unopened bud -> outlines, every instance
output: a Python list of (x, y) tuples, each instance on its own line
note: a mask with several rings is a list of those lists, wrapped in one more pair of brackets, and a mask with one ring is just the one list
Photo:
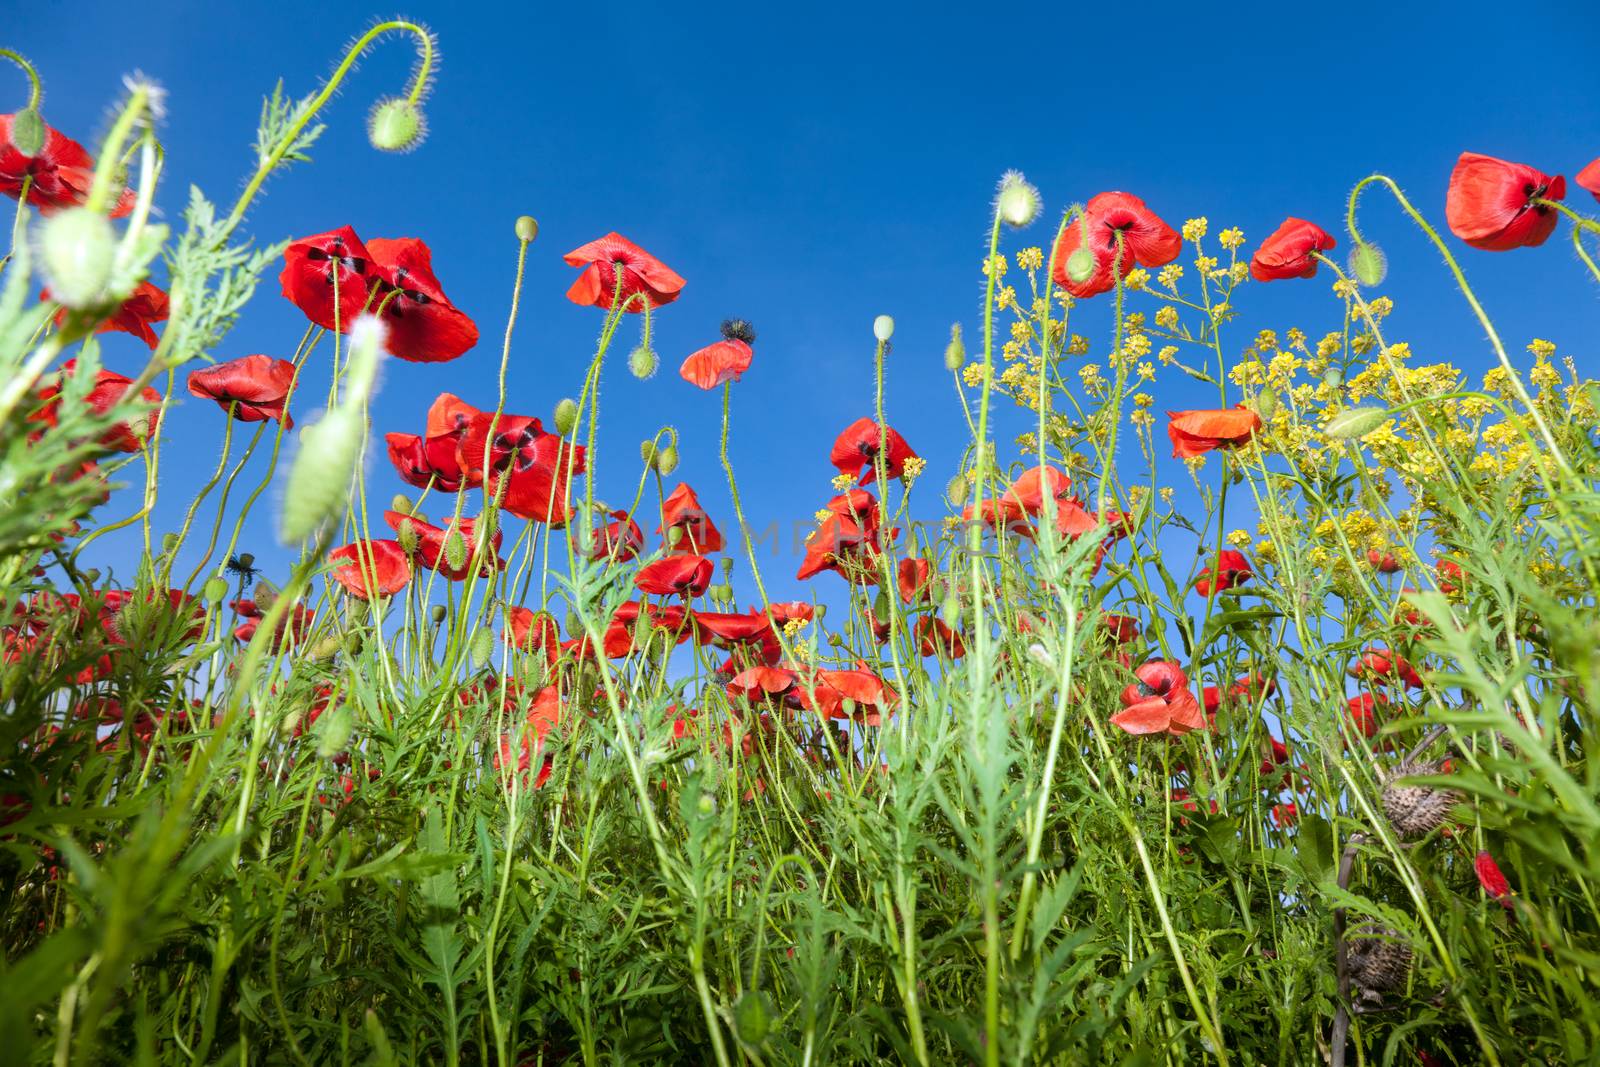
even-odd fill
[(16, 113), (12, 118), (10, 137), (11, 143), (23, 157), (37, 156), (42, 149), (46, 135), (45, 127), (37, 109), (30, 107)]
[(629, 371), (639, 380), (647, 380), (653, 377), (659, 368), (659, 358), (653, 349), (641, 344), (633, 349), (628, 358)]
[(495, 639), (495, 634), (492, 628), (485, 627), (480, 629), (474, 634), (469, 649), (469, 658), (473, 668), (480, 668), (487, 664), (493, 654)]
[(948, 501), (954, 506), (959, 506), (965, 502), (968, 496), (968, 480), (964, 475), (958, 474), (947, 483), (946, 494)]
[(442, 625), (445, 621), (448, 615), (447, 608), (443, 605), (435, 604), (430, 609), (430, 619), (436, 625)]
[(1268, 387), (1257, 396), (1255, 408), (1256, 413), (1263, 423), (1269, 422), (1276, 410), (1278, 398), (1274, 389)]
[(951, 328), (951, 338), (945, 350), (944, 357), (944, 364), (947, 370), (953, 372), (959, 371), (966, 361), (966, 353), (960, 324), (953, 324)]
[(679, 453), (676, 447), (670, 445), (660, 450), (655, 459), (655, 466), (658, 473), (664, 477), (670, 476), (676, 469), (679, 463)]
[(1342, 411), (1331, 418), (1324, 427), (1324, 434), (1328, 439), (1341, 441), (1360, 438), (1382, 426), (1390, 417), (1387, 409), (1375, 406), (1365, 406), (1352, 408)]
[(895, 326), (894, 318), (887, 315), (879, 315), (874, 319), (873, 330), (875, 338), (880, 342), (888, 342), (893, 334)]
[(1095, 272), (1095, 262), (1093, 253), (1086, 248), (1080, 247), (1072, 252), (1067, 259), (1066, 268), (1067, 277), (1076, 284), (1084, 284), (1092, 278)]
[(208, 604), (219, 604), (227, 595), (229, 588), (227, 581), (219, 576), (214, 576), (204, 583), (201, 593), (202, 597)]
[(414, 506), (410, 499), (404, 494), (396, 494), (392, 499), (389, 509), (407, 515), (412, 515)]
[(530, 243), (536, 239), (539, 231), (539, 224), (532, 216), (522, 215), (515, 220), (514, 228), (517, 238), (524, 243)]
[(665, 539), (669, 547), (675, 547), (682, 539), (684, 535), (684, 531), (682, 527), (678, 526), (673, 526), (668, 528), (665, 535)]
[(41, 260), (52, 298), (67, 308), (82, 310), (103, 302), (112, 276), (116, 242), (112, 225), (104, 216), (85, 207), (69, 207), (45, 220), (41, 229)]
[(564, 398), (557, 403), (554, 413), (554, 424), (557, 434), (564, 436), (570, 434), (576, 426), (579, 414), (578, 403), (570, 398)]
[(1387, 268), (1386, 258), (1379, 246), (1362, 241), (1356, 243), (1350, 254), (1349, 261), (1350, 272), (1362, 286), (1369, 288), (1379, 286), (1386, 276)]
[(420, 145), (426, 134), (426, 123), (419, 105), (404, 98), (389, 98), (378, 102), (369, 114), (368, 123), (369, 142), (380, 151), (407, 152)]
[(419, 546), (420, 540), (420, 535), (415, 525), (409, 518), (400, 523), (396, 533), (396, 538), (403, 552), (408, 556), (414, 556)]
[(1019, 171), (1011, 170), (1002, 177), (997, 198), (997, 211), (1001, 220), (1013, 228), (1024, 228), (1037, 218), (1042, 206), (1039, 192)]
[(339, 406), (329, 411), (320, 422), (306, 426), (301, 432), (300, 445), (287, 480), (281, 531), (284, 541), (293, 543), (309, 537), (326, 521), (343, 508), (366, 429), (364, 416), (356, 407)]
[(734, 1012), (736, 1033), (741, 1042), (750, 1046), (760, 1046), (767, 1038), (770, 1028), (770, 1019), (763, 994), (756, 990), (749, 990), (740, 997), (735, 1006)]
[(451, 570), (458, 571), (466, 565), (467, 559), (467, 549), (465, 541), (458, 527), (453, 526), (445, 537), (443, 549), (444, 558)]

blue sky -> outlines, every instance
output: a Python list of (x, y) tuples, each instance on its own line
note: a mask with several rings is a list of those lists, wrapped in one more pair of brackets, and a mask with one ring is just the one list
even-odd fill
[[(733, 523), (716, 455), (720, 397), (684, 385), (673, 370), (731, 314), (757, 324), (756, 364), (735, 392), (734, 457), (753, 527), (779, 521), (786, 545), (769, 578), (775, 596), (801, 594), (786, 531), (830, 496), (827, 449), (837, 431), (869, 410), (873, 316), (897, 319), (887, 396), (890, 419), (929, 461), (929, 498), (950, 474), (966, 433), (940, 358), (952, 321), (977, 333), (989, 197), (1001, 172), (1018, 167), (1043, 191), (1048, 216), (1105, 188), (1136, 192), (1174, 225), (1195, 214), (1245, 229), (1251, 247), (1291, 214), (1337, 231), (1349, 185), (1376, 168), (1393, 175), (1437, 221), (1453, 159), (1468, 148), (1570, 174), (1600, 153), (1600, 107), (1592, 58), (1600, 52), (1600, 10), (1589, 4), (1228, 5), (1226, 16), (1188, 3), (974, 6), (952, 18), (927, 5), (415, 5), (405, 12), (437, 31), (444, 63), (428, 108), (432, 134), (419, 151), (399, 157), (372, 152), (362, 130), (369, 103), (402, 87), (412, 56), (399, 37), (378, 46), (329, 108), (315, 163), (274, 179), (248, 224), (265, 241), (352, 225), (363, 237), (424, 237), (448, 294), (477, 320), (486, 341), (451, 365), (390, 364), (375, 411), (376, 429), (419, 431), (427, 404), (443, 389), (490, 407), (514, 263), (513, 218), (526, 212), (539, 218), (510, 373), (510, 411), (543, 416), (579, 385), (602, 315), (563, 299), (574, 273), (559, 256), (613, 229), (631, 237), (689, 279), (683, 297), (656, 318), (663, 373), (643, 383), (625, 373), (625, 340), (604, 384), (600, 494), (622, 500), (637, 479), (637, 442), (668, 421), (682, 431), (683, 473), (726, 531)], [(281, 75), (291, 93), (309, 92), (374, 13), (357, 4), (280, 0), (247, 16), (242, 6), (151, 0), (137, 5), (75, 2), (70, 19), (44, 4), (10, 10), (2, 38), (34, 59), (47, 83), (46, 120), (92, 145), (128, 70), (141, 69), (167, 87), (167, 180), (157, 202), (175, 221), (190, 182), (227, 204), (247, 174), (260, 98)], [(1511, 345), (1544, 335), (1590, 368), (1600, 310), (1562, 235), (1544, 249), (1499, 255), (1466, 251), (1468, 270)], [(1395, 333), (1423, 354), (1481, 371), (1490, 355), (1479, 331), (1424, 241), (1375, 196), (1363, 217), (1390, 257)], [(221, 436), (221, 413), (187, 397), (168, 422), (157, 532), (177, 526), (190, 490), (209, 474)], [(1301, 325), (1314, 337), (1338, 324), (1338, 311), (1323, 280), (1251, 290), (1229, 343), (1241, 350), (1260, 327)], [(305, 322), (277, 293), (272, 276), (218, 359), (258, 352), (288, 356)], [(111, 337), (104, 353), (110, 367), (133, 374), (145, 351), (133, 338)], [(1158, 408), (1210, 404), (1182, 380), (1158, 389)], [(282, 565), (264, 511), (244, 547)], [(379, 457), (372, 484), (375, 505), (400, 488)], [(1104, 350), (1104, 307), (1073, 322)], [(133, 542), (105, 539), (102, 560), (126, 569)], [(1048, 243), (1040, 222), (1023, 243)]]

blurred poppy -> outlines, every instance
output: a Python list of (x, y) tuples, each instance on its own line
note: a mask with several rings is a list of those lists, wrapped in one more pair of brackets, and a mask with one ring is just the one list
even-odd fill
[(590, 556), (592, 560), (614, 560), (620, 562), (635, 559), (645, 544), (642, 530), (625, 510), (611, 510), (608, 515), (613, 521), (596, 529)]
[(1214, 586), (1217, 591), (1234, 588), (1250, 578), (1253, 572), (1248, 561), (1240, 552), (1230, 549), (1220, 551), (1205, 575), (1195, 582), (1194, 589), (1201, 596), (1210, 597)]
[(902, 436), (891, 427), (884, 427), (887, 447), (881, 442), (878, 422), (871, 417), (863, 417), (850, 425), (836, 438), (830, 453), (830, 462), (843, 473), (857, 474), (860, 485), (864, 486), (872, 483), (877, 474), (876, 465), (881, 448), (886, 478), (900, 478), (906, 461), (918, 457)]
[(1508, 909), (1512, 907), (1510, 884), (1492, 855), (1486, 851), (1478, 851), (1474, 861), (1474, 870), (1481, 888), (1488, 897), (1499, 902)]
[(1282, 828), (1295, 825), (1299, 820), (1299, 814), (1297, 806), (1294, 802), (1282, 802), (1273, 805), (1270, 811), (1271, 821), (1278, 827)]
[[(332, 562), (345, 562), (343, 566), (332, 571), (330, 576), (351, 595), (363, 600), (372, 599), (374, 591), (378, 597), (394, 596), (404, 588), (411, 578), (410, 562), (397, 540), (369, 540), (351, 543), (332, 550), (327, 558)], [(369, 587), (369, 574), (373, 582)]]
[(1121, 695), (1123, 710), (1111, 717), (1110, 722), (1131, 735), (1166, 733), (1176, 737), (1206, 725), (1200, 704), (1189, 689), (1186, 674), (1176, 665), (1166, 661), (1152, 661), (1142, 665), (1134, 671), (1137, 682), (1125, 688)]
[(1450, 231), (1470, 245), (1483, 250), (1500, 251), (1541, 245), (1554, 230), (1558, 217), (1554, 209), (1532, 202), (1537, 199), (1560, 200), (1565, 196), (1565, 180), (1559, 176), (1551, 177), (1530, 166), (1470, 152), (1462, 152), (1451, 175), (1446, 200), (1446, 218)]
[(270, 419), (278, 421), (287, 429), (293, 427), (293, 419), (283, 410), (287, 395), (295, 380), (296, 368), (292, 362), (260, 354), (253, 354), (191, 372), (187, 380), (188, 392), (197, 397), (213, 400), (225, 411), (231, 410), (235, 419), (242, 422), (256, 422)]
[(931, 565), (927, 559), (920, 557), (910, 557), (901, 560), (897, 567), (897, 586), (902, 601), (907, 604), (917, 603), (925, 600), (931, 581)]
[(279, 276), (282, 294), (299, 308), (314, 325), (347, 333), (353, 322), (367, 306), (371, 289), (383, 281), (381, 272), (374, 265), (371, 254), (350, 226), (300, 239), (289, 244), (285, 251), (285, 265)]
[(559, 628), (554, 618), (547, 612), (537, 612), (521, 606), (509, 606), (505, 612), (505, 630), (502, 636), (506, 642), (523, 651), (537, 651), (543, 653), (548, 663), (552, 665), (558, 660), (560, 644)]
[(647, 304), (654, 309), (677, 299), (686, 281), (648, 253), (617, 233), (613, 232), (567, 253), (564, 259), (570, 265), (585, 268), (566, 294), (569, 300), (583, 306), (593, 306), (608, 310), (619, 305), (621, 310), (632, 313), (642, 312)]
[[(96, 333), (123, 332), (138, 337), (153, 351), (160, 341), (152, 328), (153, 324), (166, 321), (169, 317), (170, 305), (167, 293), (146, 280), (138, 284), (130, 295), (107, 317), (96, 328)], [(59, 328), (67, 322), (68, 310), (63, 309), (55, 315), (55, 325)], [(48, 301), (53, 298), (47, 286), (40, 294), (40, 301)]]
[(1435, 566), (1439, 590), (1447, 595), (1459, 591), (1460, 586), (1465, 580), (1465, 573), (1460, 565), (1452, 560), (1440, 559)]
[[(701, 506), (697, 496), (689, 485), (681, 482), (663, 502), (663, 525), (657, 528), (657, 533), (668, 536), (668, 551), (676, 553), (703, 554), (719, 551), (724, 547), (724, 539)], [(675, 529), (682, 531), (675, 544), (671, 541), (669, 531)]]
[[(156, 389), (145, 387), (139, 397), (151, 409), (130, 420), (115, 424), (101, 435), (100, 444), (107, 449), (127, 453), (139, 453), (143, 444), (156, 430), (162, 396)], [(102, 369), (96, 372), (95, 381), (85, 398), (85, 403), (97, 415), (105, 415), (125, 400), (134, 380), (120, 374)], [(52, 427), (58, 426), (62, 379), (73, 376), (76, 370), (76, 359), (70, 359), (64, 364), (51, 383), (39, 390), (40, 406), (31, 418)]]
[(690, 598), (703, 594), (714, 576), (714, 566), (711, 560), (698, 555), (679, 555), (666, 557), (642, 567), (635, 578), (635, 584), (642, 592), (653, 595), (679, 595)]
[(1336, 240), (1321, 228), (1306, 220), (1290, 217), (1264, 241), (1252, 258), (1250, 265), (1251, 276), (1259, 282), (1314, 277), (1317, 271), (1318, 262), (1313, 253), (1327, 251), (1336, 247)]
[(1219, 448), (1236, 448), (1247, 444), (1262, 424), (1258, 414), (1241, 406), (1232, 409), (1168, 412), (1169, 419), (1168, 432), (1175, 458), (1192, 458)]
[(924, 615), (917, 621), (914, 631), (919, 653), (923, 657), (939, 656), (953, 660), (965, 657), (966, 651), (962, 636), (943, 621), (931, 615)]
[(386, 349), (397, 357), (411, 362), (441, 362), (455, 359), (476, 345), (480, 333), (472, 319), (449, 302), (431, 268), (431, 251), (423, 241), (415, 238), (375, 239), (366, 245), (375, 265), (374, 274), (378, 280), (373, 306), (381, 309), (380, 317), (387, 324)]
[(1350, 676), (1381, 681), (1392, 685), (1397, 680), (1412, 688), (1423, 688), (1424, 681), (1407, 660), (1391, 651), (1373, 647), (1364, 650), (1356, 662), (1346, 671)]
[[(1160, 267), (1175, 260), (1182, 248), (1181, 236), (1148, 208), (1141, 198), (1123, 192), (1105, 192), (1094, 197), (1085, 205), (1084, 220), (1074, 220), (1062, 231), (1053, 253), (1055, 282), (1075, 297), (1086, 298), (1106, 292), (1115, 287), (1118, 275), (1125, 278), (1136, 265), (1148, 268)], [(1086, 246), (1093, 256), (1094, 270), (1088, 278), (1075, 281), (1069, 274), (1068, 263), (1074, 252)], [(1123, 250), (1119, 260), (1117, 253), (1119, 234)]]
[(850, 719), (872, 726), (881, 725), (883, 715), (893, 708), (898, 698), (897, 694), (869, 669), (864, 661), (858, 661), (856, 669), (818, 670), (812, 679), (814, 694), (811, 701), (813, 710), (824, 717)]
[(1387, 574), (1395, 573), (1401, 570), (1402, 566), (1393, 554), (1387, 551), (1383, 552), (1373, 549), (1369, 549), (1366, 554), (1369, 565), (1380, 573)]
[(1591, 193), (1596, 199), (1600, 201), (1600, 158), (1596, 158), (1580, 170), (1575, 178), (1575, 183), (1580, 187)]
[[(12, 141), (13, 114), (0, 115), (0, 192), (14, 199), (21, 198), (24, 183), (28, 185), (27, 202), (40, 210), (41, 215), (48, 216), (61, 209), (85, 204), (93, 184), (94, 160), (80, 144), (47, 124), (43, 143), (36, 155), (24, 155)], [(113, 219), (130, 214), (136, 201), (132, 189), (123, 189), (109, 213)]]
[(723, 340), (701, 349), (688, 356), (680, 368), (680, 377), (703, 390), (710, 390), (729, 381), (737, 381), (752, 364), (754, 331), (745, 320), (727, 320), (722, 325)]
[(1378, 730), (1376, 712), (1388, 702), (1380, 696), (1369, 693), (1363, 693), (1347, 701), (1347, 709), (1351, 724), (1358, 733), (1369, 739), (1375, 736)]

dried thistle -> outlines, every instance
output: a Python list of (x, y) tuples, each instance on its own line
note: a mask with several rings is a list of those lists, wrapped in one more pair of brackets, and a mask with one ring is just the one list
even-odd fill
[(1381, 797), (1384, 811), (1392, 826), (1403, 840), (1415, 840), (1424, 836), (1445, 822), (1460, 798), (1454, 790), (1424, 785), (1400, 785), (1400, 781), (1405, 778), (1439, 773), (1444, 765), (1439, 762), (1416, 763), (1404, 761), (1382, 775), (1383, 787)]
[(1359, 989), (1355, 1005), (1357, 1011), (1370, 1010), (1383, 1006), (1383, 994), (1396, 991), (1405, 985), (1410, 974), (1413, 960), (1413, 950), (1395, 928), (1369, 921), (1352, 930), (1347, 945), (1349, 975)]

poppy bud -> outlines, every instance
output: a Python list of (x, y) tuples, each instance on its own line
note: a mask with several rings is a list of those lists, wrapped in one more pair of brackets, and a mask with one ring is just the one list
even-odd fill
[(11, 144), (25, 157), (35, 157), (42, 149), (45, 138), (45, 127), (36, 108), (30, 107), (16, 113), (12, 118), (10, 136)]
[(391, 499), (390, 510), (408, 515), (413, 514), (413, 505), (409, 498), (404, 494), (397, 494)]
[(1322, 384), (1330, 388), (1338, 388), (1343, 382), (1344, 378), (1343, 371), (1337, 367), (1329, 367), (1323, 375)]
[(365, 421), (359, 410), (344, 405), (330, 411), (318, 423), (306, 426), (301, 433), (300, 447), (287, 479), (281, 533), (286, 542), (300, 541), (311, 535), (344, 506), (350, 478), (353, 473), (365, 433)]
[(944, 357), (944, 364), (947, 370), (953, 372), (959, 371), (966, 361), (966, 352), (959, 323), (951, 325), (951, 339), (945, 350)]
[(403, 552), (409, 557), (415, 555), (420, 541), (420, 535), (414, 523), (408, 519), (401, 522), (396, 532), (396, 538)]
[(665, 535), (665, 539), (669, 547), (675, 547), (681, 540), (684, 535), (683, 527), (677, 526), (673, 526), (668, 528)]
[(41, 232), (42, 264), (52, 299), (66, 307), (81, 310), (103, 302), (106, 289), (111, 280), (115, 250), (115, 236), (111, 223), (104, 216), (85, 207), (70, 207), (44, 221)]
[(493, 653), (495, 637), (493, 629), (486, 627), (480, 629), (474, 634), (469, 649), (469, 658), (474, 668), (480, 668), (488, 663)]
[(446, 619), (448, 614), (447, 608), (443, 605), (433, 605), (430, 610), (430, 617), (432, 622), (436, 625), (442, 625)]
[(875, 338), (880, 342), (888, 342), (894, 333), (894, 319), (887, 315), (879, 315), (874, 319), (873, 330)]
[(406, 152), (420, 145), (426, 134), (426, 123), (420, 107), (412, 101), (402, 98), (388, 98), (375, 104), (368, 118), (369, 142), (379, 151)]
[(671, 445), (659, 451), (655, 458), (655, 466), (658, 473), (664, 477), (669, 476), (675, 471), (679, 463), (679, 454), (677, 448)]
[(348, 702), (342, 702), (339, 706), (319, 718), (320, 728), (318, 742), (318, 754), (326, 758), (340, 752), (346, 748), (353, 731), (353, 712)]
[(941, 605), (940, 612), (941, 617), (945, 623), (953, 628), (959, 625), (961, 613), (961, 603), (959, 598), (953, 593), (946, 597)]
[(714, 796), (709, 793), (702, 793), (697, 802), (697, 811), (703, 816), (708, 816), (714, 814), (716, 810), (716, 804)]
[(969, 486), (965, 475), (958, 474), (949, 481), (946, 488), (946, 497), (953, 506), (959, 506), (967, 499)]
[(654, 376), (659, 366), (659, 358), (654, 350), (645, 345), (640, 345), (632, 350), (628, 359), (628, 366), (634, 377), (640, 380), (648, 380)]
[(1255, 411), (1264, 424), (1270, 420), (1277, 407), (1277, 396), (1275, 391), (1269, 387), (1265, 389), (1257, 396)]
[(1030, 225), (1037, 217), (1042, 207), (1041, 197), (1037, 189), (1018, 171), (1007, 171), (1001, 180), (996, 204), (998, 216), (1009, 226), (1019, 229)]
[(275, 603), (278, 595), (277, 590), (264, 580), (257, 582), (252, 592), (252, 598), (260, 611), (264, 613), (270, 610)]
[(1086, 283), (1094, 276), (1095, 270), (1094, 254), (1086, 247), (1079, 247), (1068, 256), (1066, 267), (1067, 276), (1075, 284), (1082, 285)]
[(554, 424), (557, 434), (564, 436), (571, 433), (576, 426), (578, 420), (579, 412), (577, 402), (569, 398), (563, 398), (557, 403), (554, 413)]
[(312, 660), (323, 663), (330, 662), (343, 647), (343, 639), (336, 633), (323, 638), (310, 651), (309, 655)]
[(443, 553), (447, 565), (454, 571), (458, 571), (465, 567), (467, 554), (466, 543), (458, 527), (452, 527), (444, 540)]
[(225, 579), (215, 575), (203, 585), (201, 593), (202, 597), (206, 602), (214, 605), (220, 603), (226, 596), (228, 592), (228, 584)]
[(882, 623), (890, 618), (890, 603), (886, 592), (880, 589), (874, 599), (871, 610), (874, 617)]
[(97, 583), (101, 575), (99, 568), (89, 568), (80, 573), (86, 583), (91, 586)]
[(515, 233), (520, 242), (530, 243), (536, 239), (539, 231), (539, 224), (532, 216), (522, 215), (516, 219), (514, 226)]
[(1365, 242), (1357, 242), (1349, 256), (1349, 269), (1361, 285), (1369, 288), (1379, 286), (1386, 276), (1387, 268), (1386, 257), (1378, 246)]
[(647, 645), (650, 637), (650, 619), (642, 612), (633, 620), (631, 643), (637, 648)]
[(1375, 406), (1363, 406), (1347, 409), (1333, 416), (1324, 427), (1324, 435), (1330, 440), (1342, 441), (1360, 438), (1382, 426), (1390, 418), (1387, 409)]
[(827, 608), (825, 604), (816, 604), (813, 609), (814, 617), (816, 620), (820, 620), (824, 618), (827, 612)]

